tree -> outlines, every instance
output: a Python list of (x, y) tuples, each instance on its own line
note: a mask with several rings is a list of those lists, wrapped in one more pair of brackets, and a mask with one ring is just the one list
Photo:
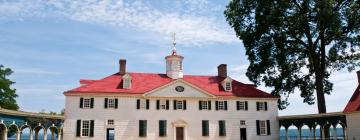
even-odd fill
[[(232, 0), (228, 5), (224, 13), (227, 21), (234, 29), (237, 35), (243, 42), (250, 65), (249, 66), (246, 73), (247, 77), (257, 85), (263, 82), (265, 86), (273, 88), (271, 94), (279, 96), (279, 109), (284, 109), (289, 105), (288, 98), (294, 91), (299, 90), (304, 103), (310, 104), (314, 104), (317, 99), (319, 113), (326, 113), (325, 99), (324, 95), (328, 94), (332, 91), (333, 83), (329, 82), (329, 77), (334, 71), (338, 71), (345, 68), (350, 72), (360, 65), (359, 59), (360, 59), (360, 0)], [(316, 97), (313, 95), (316, 90)]]
[(19, 108), (16, 102), (15, 98), (19, 96), (15, 93), (16, 91), (16, 89), (12, 89), (10, 86), (15, 83), (13, 82), (6, 77), (10, 75), (14, 72), (9, 68), (6, 68), (2, 65), (0, 65), (0, 107), (2, 108), (14, 110), (18, 110)]

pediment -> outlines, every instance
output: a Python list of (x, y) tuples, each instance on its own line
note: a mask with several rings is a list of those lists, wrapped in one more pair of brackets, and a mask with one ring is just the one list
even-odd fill
[[(168, 84), (153, 90), (145, 94), (144, 95), (144, 96), (151, 97), (196, 97), (211, 98), (215, 96), (211, 94), (189, 83), (181, 79), (179, 79), (177, 80), (172, 82)], [(181, 90), (183, 87), (183, 91)]]

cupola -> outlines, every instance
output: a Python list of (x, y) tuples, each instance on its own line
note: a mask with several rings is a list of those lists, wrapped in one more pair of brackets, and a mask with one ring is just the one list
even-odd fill
[(182, 62), (184, 58), (183, 56), (177, 54), (175, 46), (176, 46), (175, 39), (175, 33), (174, 36), (173, 49), (171, 55), (165, 57), (166, 63), (166, 73), (169, 78), (176, 79), (183, 78), (183, 73)]

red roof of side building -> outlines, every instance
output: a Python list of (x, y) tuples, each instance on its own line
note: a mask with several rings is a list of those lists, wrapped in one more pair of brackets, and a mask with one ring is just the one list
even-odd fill
[[(65, 94), (70, 93), (116, 93), (139, 94), (143, 94), (158, 88), (176, 80), (169, 78), (166, 74), (146, 73), (134, 73), (130, 72), (129, 74), (132, 79), (131, 89), (126, 89), (122, 88), (122, 75), (117, 73), (104, 78), (100, 80), (80, 80), (87, 84), (71, 90), (65, 92)], [(255, 88), (255, 85), (246, 84), (239, 82), (235, 80), (232, 81), (232, 91), (228, 92), (224, 91), (220, 83), (224, 79), (217, 76), (202, 76), (188, 75), (184, 75), (183, 80), (203, 90), (216, 96), (234, 96), (238, 97), (261, 98), (277, 98), (277, 97)]]
[(351, 112), (360, 111), (360, 86), (358, 86), (350, 99), (343, 112)]

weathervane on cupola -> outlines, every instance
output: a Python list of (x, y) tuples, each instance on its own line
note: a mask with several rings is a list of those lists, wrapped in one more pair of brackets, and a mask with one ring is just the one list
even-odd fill
[(173, 40), (173, 47), (171, 55), (165, 57), (166, 61), (166, 72), (167, 76), (173, 79), (176, 79), (183, 78), (182, 64), (183, 56), (177, 54), (176, 49), (176, 33), (174, 33), (172, 34)]

